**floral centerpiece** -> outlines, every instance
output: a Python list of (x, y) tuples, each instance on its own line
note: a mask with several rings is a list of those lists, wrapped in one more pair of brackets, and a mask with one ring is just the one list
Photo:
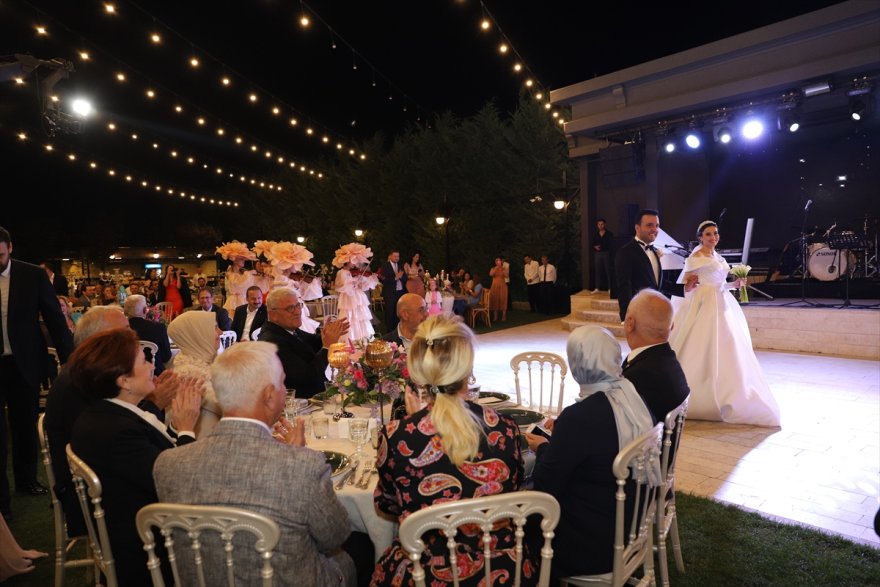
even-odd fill
[(379, 404), (381, 413), (381, 405), (387, 402), (393, 402), (401, 398), (407, 386), (413, 387), (407, 367), (405, 349), (397, 344), (380, 340), (365, 343), (360, 341), (353, 344), (348, 342), (346, 350), (348, 356), (346, 364), (339, 368), (332, 385), (325, 392), (326, 399), (339, 393), (343, 395), (343, 412), (346, 405)]
[(743, 280), (739, 290), (739, 300), (741, 304), (745, 304), (749, 303), (748, 292), (748, 285), (746, 281), (748, 273), (751, 269), (750, 265), (738, 264), (731, 267), (731, 273), (739, 279)]
[(164, 313), (160, 309), (160, 308), (154, 305), (147, 310), (146, 319), (160, 324), (167, 325)]

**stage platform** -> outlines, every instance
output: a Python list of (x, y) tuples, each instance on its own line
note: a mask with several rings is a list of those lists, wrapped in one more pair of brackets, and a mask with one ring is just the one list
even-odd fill
[[(880, 302), (876, 299), (850, 299), (850, 306), (843, 306), (844, 300), (836, 298), (816, 298), (800, 301), (800, 287), (794, 299), (780, 298), (765, 300), (756, 292), (751, 293), (752, 303), (741, 306), (748, 321), (754, 347), (758, 349), (808, 353), (853, 358), (880, 360)], [(583, 291), (571, 296), (571, 314), (562, 320), (563, 327), (569, 331), (583, 324), (597, 324), (609, 329), (619, 338), (623, 338), (623, 330), (619, 320), (617, 300), (609, 299), (608, 292), (595, 294)], [(764, 286), (769, 284), (755, 284), (763, 291), (770, 293)]]

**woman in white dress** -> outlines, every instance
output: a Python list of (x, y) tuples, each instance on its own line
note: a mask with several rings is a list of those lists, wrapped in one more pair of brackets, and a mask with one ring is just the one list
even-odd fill
[(672, 298), (676, 309), (673, 329), (669, 341), (685, 373), (691, 392), (688, 411), (688, 418), (773, 427), (781, 425), (779, 409), (755, 355), (746, 319), (738, 303), (728, 290), (741, 286), (740, 280), (726, 282), (731, 267), (715, 250), (720, 238), (716, 222), (704, 221), (699, 226), (697, 234), (700, 243), (687, 259), (678, 283), (685, 283), (685, 298)]
[(247, 289), (254, 284), (254, 272), (245, 270), (245, 260), (256, 260), (256, 255), (243, 243), (232, 241), (217, 248), (217, 253), (232, 263), (225, 272), (225, 301), (222, 307), (232, 314), (238, 306), (247, 303), (246, 296)]
[(369, 264), (373, 254), (370, 248), (358, 243), (349, 243), (336, 250), (332, 264), (339, 269), (336, 276), (334, 288), (338, 297), (337, 314), (341, 317), (347, 317), (350, 326), (346, 339), (351, 341), (370, 340), (375, 332), (371, 322), (373, 317), (370, 308), (370, 291), (378, 285), (377, 276), (369, 271)]

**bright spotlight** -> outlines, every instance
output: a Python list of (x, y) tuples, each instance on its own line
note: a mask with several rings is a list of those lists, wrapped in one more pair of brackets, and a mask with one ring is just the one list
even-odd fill
[(673, 153), (675, 150), (675, 143), (671, 141), (670, 141), (665, 144), (664, 149), (667, 153)]
[(759, 120), (753, 119), (745, 123), (742, 128), (742, 134), (744, 138), (751, 140), (757, 139), (762, 134), (764, 129), (763, 124)]
[(71, 105), (73, 112), (79, 116), (86, 117), (90, 115), (92, 111), (92, 106), (90, 102), (82, 98), (74, 99)]
[(701, 143), (700, 137), (695, 133), (690, 133), (686, 136), (685, 141), (688, 147), (692, 149), (696, 149), (700, 147)]
[(557, 210), (562, 210), (565, 206), (565, 201), (563, 200), (555, 200), (553, 203), (554, 208)]
[(865, 103), (861, 100), (855, 100), (851, 103), (850, 110), (851, 118), (855, 121), (860, 121), (863, 117), (865, 113), (866, 108)]
[(718, 135), (720, 141), (724, 144), (729, 144), (732, 139), (732, 133), (729, 128), (725, 128), (720, 130)]

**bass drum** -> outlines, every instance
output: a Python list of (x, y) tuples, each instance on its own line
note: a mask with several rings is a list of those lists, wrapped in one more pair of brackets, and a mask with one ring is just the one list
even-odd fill
[(825, 243), (815, 243), (809, 246), (808, 261), (808, 269), (811, 276), (821, 281), (833, 281), (845, 276), (854, 265), (855, 260), (854, 255), (845, 249), (832, 249)]

